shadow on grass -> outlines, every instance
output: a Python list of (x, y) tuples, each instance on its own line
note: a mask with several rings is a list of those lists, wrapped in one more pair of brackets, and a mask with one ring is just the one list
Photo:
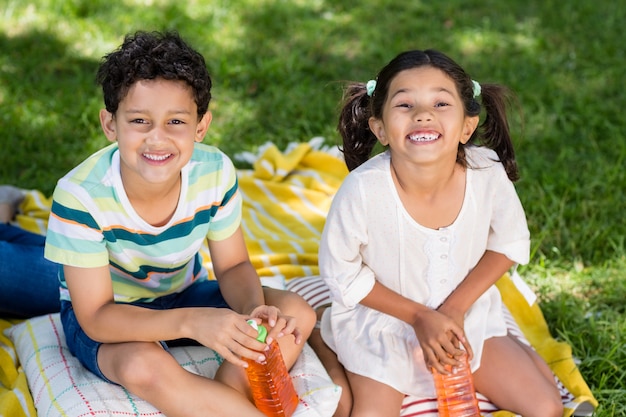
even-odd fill
[(4, 51), (0, 79), (3, 109), (0, 113), (0, 121), (5, 151), (1, 157), (9, 159), (0, 163), (0, 178), (5, 182), (10, 182), (25, 188), (34, 188), (41, 184), (46, 184), (45, 192), (50, 192), (59, 177), (65, 174), (67, 170), (80, 161), (82, 156), (92, 149), (87, 141), (88, 133), (97, 123), (97, 112), (93, 112), (94, 78), (97, 62), (74, 56), (66, 44), (58, 41), (52, 34), (43, 32), (32, 32), (24, 35), (10, 38), (0, 33), (0, 50)]
[[(125, 2), (94, 1), (52, 2), (48, 16), (62, 27), (86, 28), (109, 40), (139, 29), (176, 29), (204, 54), (215, 82), (214, 119), (207, 139), (231, 155), (243, 150), (252, 151), (269, 140), (283, 148), (288, 142), (309, 140), (313, 136), (325, 136), (330, 144), (339, 141), (335, 129), (342, 80), (369, 80), (393, 56), (406, 49), (438, 48), (453, 57), (480, 81), (506, 83), (519, 95), (526, 121), (524, 137), (516, 141), (522, 178), (517, 187), (527, 212), (536, 250), (540, 255), (553, 256), (555, 247), (561, 256), (599, 264), (624, 250), (625, 222), (618, 223), (626, 194), (614, 192), (624, 181), (623, 165), (625, 154), (621, 109), (626, 105), (620, 86), (622, 53), (610, 35), (621, 21), (622, 9), (608, 12), (602, 2), (590, 4), (580, 0), (565, 4), (514, 2), (495, 2), (468, 8), (461, 0), (431, 3), (366, 0), (357, 5), (317, 2), (267, 1), (257, 7), (245, 7), (253, 1), (199, 2), (196, 7), (163, 0), (158, 7), (127, 6)], [(53, 30), (34, 30), (12, 38), (0, 32), (0, 79), (1, 87), (0, 137), (11, 153), (0, 155), (0, 181), (51, 192), (57, 179), (95, 150), (107, 143), (99, 131), (98, 114), (101, 103), (100, 93), (93, 80), (99, 60), (83, 58)], [(595, 33), (600, 21), (605, 29), (590, 39), (588, 33)], [(596, 97), (611, 101), (611, 105), (598, 106)]]

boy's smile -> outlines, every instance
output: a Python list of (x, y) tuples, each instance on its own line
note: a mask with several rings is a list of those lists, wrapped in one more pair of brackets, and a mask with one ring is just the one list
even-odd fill
[[(121, 177), (127, 192), (165, 192), (179, 181), (181, 169), (189, 162), (194, 149), (194, 143), (202, 140), (210, 123), (211, 117), (209, 111), (199, 122), (197, 114), (197, 107), (190, 87), (182, 81), (171, 81), (159, 78), (154, 80), (141, 80), (132, 85), (124, 98), (120, 102), (115, 116), (105, 110), (101, 111), (101, 124), (108, 139), (119, 144)], [(128, 190), (131, 183), (134, 189)]]

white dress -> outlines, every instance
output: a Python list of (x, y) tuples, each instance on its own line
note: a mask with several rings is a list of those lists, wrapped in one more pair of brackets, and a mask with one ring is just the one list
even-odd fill
[[(347, 370), (382, 382), (405, 394), (432, 398), (435, 393), (432, 378), (424, 363), (422, 352), (412, 327), (403, 321), (363, 306), (359, 302), (371, 291), (375, 280), (408, 298), (433, 308), (438, 307), (476, 265), (486, 250), (502, 253), (516, 263), (525, 264), (529, 259), (529, 233), (524, 212), (513, 185), (493, 150), (480, 147), (467, 147), (466, 189), (462, 207), (454, 223), (447, 227), (435, 230), (424, 227), (412, 219), (403, 206), (393, 182), (390, 170), (390, 154), (384, 153), (371, 159), (349, 174), (335, 196), (325, 226), (319, 252), (320, 272), (331, 291), (333, 303), (322, 321), (322, 335)], [(476, 370), (480, 363), (484, 339), (506, 334), (500, 293), (492, 286), (472, 306), (465, 316), (465, 332), (474, 352), (472, 369)]]

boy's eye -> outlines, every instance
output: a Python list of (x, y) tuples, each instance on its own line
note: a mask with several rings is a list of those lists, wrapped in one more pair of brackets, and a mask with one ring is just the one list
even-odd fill
[(133, 123), (138, 124), (143, 124), (147, 123), (145, 119), (137, 118), (135, 119), (133, 119), (129, 122)]
[(177, 119), (173, 119), (170, 123), (176, 125), (184, 124), (185, 123), (181, 120)]

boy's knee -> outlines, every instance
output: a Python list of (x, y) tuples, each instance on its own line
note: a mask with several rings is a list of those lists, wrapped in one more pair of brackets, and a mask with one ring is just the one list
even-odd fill
[(130, 355), (126, 355), (121, 359), (116, 361), (114, 368), (116, 382), (133, 392), (137, 392), (137, 389), (147, 390), (162, 379), (159, 376), (159, 365), (158, 352), (151, 349), (139, 349)]
[(298, 321), (298, 327), (302, 330), (307, 330), (307, 332), (313, 329), (317, 320), (315, 311), (313, 309), (300, 295), (294, 292), (286, 290), (276, 290), (280, 292), (278, 306), (283, 314), (290, 316), (296, 317)]

